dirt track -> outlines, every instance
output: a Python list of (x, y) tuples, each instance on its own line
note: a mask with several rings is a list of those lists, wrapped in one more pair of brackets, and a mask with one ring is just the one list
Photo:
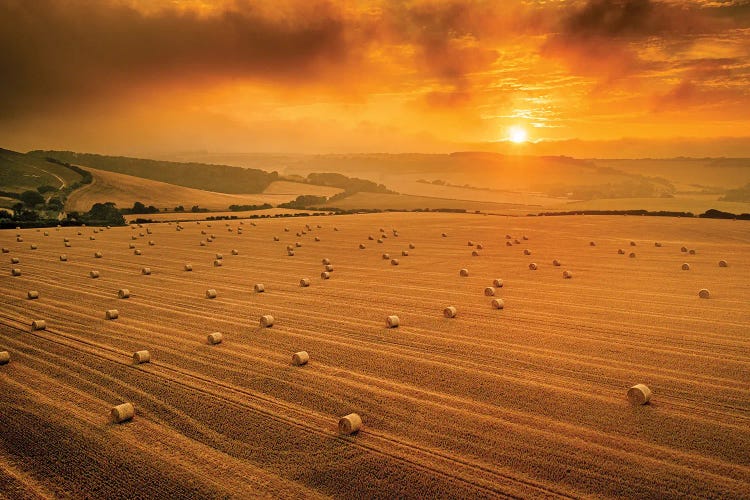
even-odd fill
[[(750, 231), (746, 222), (635, 217), (568, 217), (524, 218), (439, 214), (385, 214), (230, 223), (185, 223), (183, 232), (168, 224), (106, 230), (63, 228), (46, 237), (35, 230), (23, 230), (24, 243), (15, 242), (16, 231), (0, 231), (3, 271), (0, 275), (0, 350), (11, 351), (12, 363), (0, 367), (0, 494), (15, 498), (42, 496), (277, 497), (502, 497), (583, 496), (685, 498), (750, 497)], [(110, 406), (131, 400), (138, 411), (134, 421), (116, 426), (107, 420)], [(646, 383), (654, 392), (650, 405), (631, 408), (624, 394), (635, 383)], [(365, 424), (358, 436), (337, 436), (337, 417), (358, 412)], [(502, 277), (505, 310), (492, 309), (483, 289)], [(310, 364), (292, 367), (291, 354), (301, 349), (310, 352)], [(149, 349), (152, 363), (133, 366), (132, 352)], [(330, 280), (319, 279), (324, 256), (335, 266)], [(272, 328), (260, 329), (257, 319), (271, 313), (277, 321)], [(10, 256), (19, 257), (22, 277), (10, 276)], [(207, 346), (207, 333), (223, 332), (223, 344)], [(33, 319), (46, 319), (46, 331), (29, 332)], [(385, 318), (399, 314), (401, 327), (385, 329)], [(120, 319), (106, 322), (103, 311), (118, 308)], [(459, 308), (455, 320), (442, 317), (447, 305)], [(380, 244), (371, 239), (382, 227), (388, 237)], [(473, 258), (468, 239), (485, 247)], [(287, 256), (286, 245), (300, 241), (294, 257)], [(131, 289), (131, 299), (118, 300), (119, 288)], [(381, 257), (384, 251), (401, 261), (397, 267)], [(697, 298), (700, 287), (712, 291), (710, 300)], [(202, 247), (202, 230), (217, 237)], [(212, 266), (216, 252), (224, 255), (222, 267)], [(253, 284), (264, 282), (266, 293), (254, 294)], [(41, 292), (38, 301), (25, 299), (31, 289)], [(310, 288), (298, 287), (302, 276), (312, 279)], [(207, 288), (217, 289), (217, 299), (205, 299)], [(506, 232), (521, 242), (506, 247)], [(696, 249), (695, 256), (680, 252), (681, 245)], [(127, 245), (132, 242), (144, 253), (137, 257)], [(100, 270), (101, 278), (88, 278), (91, 269)], [(297, 237), (307, 223), (313, 230)]]

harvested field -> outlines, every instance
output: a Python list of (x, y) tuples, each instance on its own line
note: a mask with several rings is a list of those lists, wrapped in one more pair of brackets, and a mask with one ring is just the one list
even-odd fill
[[(749, 498), (750, 490), (750, 226), (744, 221), (639, 217), (505, 217), (458, 214), (413, 213), (259, 220), (238, 233), (239, 222), (189, 223), (179, 232), (173, 224), (151, 224), (152, 235), (137, 238), (140, 257), (127, 247), (139, 230), (116, 228), (100, 231), (92, 242), (93, 228), (61, 228), (46, 238), (32, 229), (21, 230), (24, 242), (16, 242), (15, 230), (0, 231), (0, 246), (10, 248), (0, 275), (0, 351), (9, 351), (12, 362), (0, 366), (0, 497), (130, 497), (136, 489), (140, 497), (415, 498), (577, 497), (656, 498)], [(334, 278), (299, 287), (300, 277), (318, 275), (323, 257), (336, 264)], [(136, 409), (132, 420), (112, 424), (109, 410), (128, 401)], [(626, 392), (639, 383), (651, 389), (650, 403), (632, 406)], [(505, 244), (505, 234), (525, 240), (539, 269), (529, 272), (530, 257)], [(361, 429), (352, 435), (339, 432), (339, 418), (355, 413), (362, 418)], [(399, 237), (357, 248), (380, 228), (398, 228)], [(630, 239), (638, 242), (638, 259), (616, 254)], [(382, 254), (398, 255), (410, 242), (414, 249), (395, 267)], [(483, 243), (482, 258), (473, 258), (466, 245), (469, 240)], [(311, 362), (295, 367), (289, 356), (304, 350)], [(565, 281), (552, 260), (559, 259), (576, 277)], [(133, 352), (148, 350), (152, 362), (134, 365)], [(10, 257), (20, 257), (24, 274), (12, 277)], [(71, 239), (67, 262), (59, 262), (64, 236)], [(214, 241), (200, 247), (201, 230), (216, 234)], [(46, 330), (30, 331), (31, 320), (46, 320)], [(441, 313), (450, 304), (461, 312), (449, 320)], [(262, 328), (257, 318), (273, 315), (273, 328)], [(386, 328), (385, 317), (398, 315), (399, 328)], [(119, 319), (106, 322), (103, 311), (117, 308)], [(220, 331), (223, 341), (211, 346), (206, 336)], [(293, 259), (287, 256), (286, 246), (301, 241)], [(501, 275), (493, 298), (483, 292)], [(208, 287), (220, 292), (215, 300), (203, 300)], [(222, 267), (212, 266), (216, 252), (224, 255)], [(99, 279), (88, 278), (92, 265), (102, 272)], [(116, 291), (127, 288), (131, 297), (120, 301)], [(699, 250), (694, 256), (679, 251), (682, 245)], [(254, 293), (253, 283), (264, 283), (265, 293)], [(697, 296), (703, 287), (712, 291), (708, 300)], [(503, 299), (504, 309), (492, 308), (492, 299)], [(39, 291), (39, 299), (27, 300), (28, 290)]]

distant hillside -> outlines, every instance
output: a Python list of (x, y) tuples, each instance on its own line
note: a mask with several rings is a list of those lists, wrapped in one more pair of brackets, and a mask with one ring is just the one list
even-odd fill
[(273, 182), (279, 179), (278, 172), (268, 172), (258, 169), (196, 163), (186, 163), (101, 155), (66, 151), (31, 151), (27, 156), (38, 159), (53, 158), (60, 161), (83, 166), (197, 189), (230, 194), (246, 194), (261, 193)]
[(27, 190), (36, 190), (42, 186), (49, 186), (57, 190), (71, 185), (82, 180), (81, 175), (74, 171), (62, 165), (47, 162), (44, 159), (0, 148), (0, 191), (20, 193)]

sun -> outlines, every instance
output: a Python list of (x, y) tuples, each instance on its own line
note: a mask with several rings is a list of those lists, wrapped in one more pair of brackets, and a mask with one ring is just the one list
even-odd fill
[(526, 142), (528, 137), (526, 130), (520, 126), (512, 126), (508, 129), (509, 135), (509, 140), (514, 143), (518, 144)]

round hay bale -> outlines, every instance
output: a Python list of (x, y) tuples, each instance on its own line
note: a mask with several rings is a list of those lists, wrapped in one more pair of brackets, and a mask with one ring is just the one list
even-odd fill
[(630, 241), (630, 246), (634, 246), (632, 247), (636, 246), (636, 242), (634, 241)]
[(709, 290), (704, 288), (704, 289), (699, 290), (699, 297), (705, 299), (706, 299), (710, 298), (710, 294)]
[(10, 249), (6, 247), (2, 247), (1, 251), (3, 252), (1, 253), (9, 253), (10, 251)]
[(150, 354), (148, 350), (142, 350), (140, 351), (136, 351), (133, 355), (133, 360), (135, 364), (149, 363), (151, 359)]
[(118, 298), (121, 299), (126, 299), (130, 297), (130, 291), (127, 289), (122, 289), (118, 290)]
[(89, 236), (89, 240), (94, 240), (97, 239), (93, 236)]
[(129, 249), (135, 249), (135, 244), (131, 243), (129, 243)]
[(214, 299), (217, 297), (217, 293), (215, 289), (207, 289), (205, 293), (206, 298), (210, 299)]
[(529, 267), (530, 270), (537, 270), (538, 268), (537, 264), (535, 263), (530, 263), (528, 267)]
[(295, 254), (294, 250), (287, 250), (287, 255), (290, 256), (294, 256)]
[(524, 252), (523, 250), (524, 255), (531, 255), (531, 251), (528, 249), (524, 249)]
[(480, 256), (480, 254), (477, 250), (473, 250), (471, 255), (475, 257)]
[(20, 277), (22, 274), (20, 269), (18, 268), (12, 268), (11, 271), (11, 275), (16, 277)]
[(295, 247), (299, 248), (303, 246), (302, 245), (301, 242), (295, 242)]
[(336, 227), (334, 227), (333, 229), (334, 231), (338, 231), (340, 230)]
[(221, 260), (223, 259), (223, 255), (220, 253), (216, 253), (215, 255), (215, 259), (217, 260)]
[(184, 271), (189, 272), (191, 272), (193, 269), (192, 265), (190, 263), (186, 263), (185, 265), (184, 263)]
[(68, 241), (69, 243), (70, 239), (66, 237), (65, 238), (64, 236), (63, 241), (67, 243)]
[(503, 280), (499, 278), (493, 280), (493, 286), (498, 288), (502, 288), (504, 283), (503, 284)]
[(264, 284), (260, 283), (258, 283), (254, 285), (254, 291), (257, 293), (262, 293), (265, 291)]
[(688, 253), (691, 255), (695, 255), (696, 253), (697, 252), (693, 249), (690, 249)]
[(443, 232), (442, 234), (441, 232), (441, 237), (445, 238), (447, 237), (447, 233)]
[(510, 234), (506, 234), (505, 237), (508, 240), (512, 239), (512, 236)]
[(476, 247), (477, 250), (482, 250), (484, 248), (482, 244), (477, 244)]
[(469, 240), (467, 244), (467, 246), (473, 247), (474, 246), (474, 242), (470, 240)]
[(302, 366), (308, 363), (309, 359), (309, 354), (305, 351), (300, 351), (292, 354), (292, 364), (295, 366)]
[(31, 250), (36, 250), (38, 248), (36, 244), (31, 244), (30, 247)]
[(361, 417), (355, 413), (350, 414), (340, 418), (338, 424), (339, 433), (343, 435), (350, 435), (356, 433), (361, 429), (362, 423)]
[(484, 291), (484, 295), (487, 296), (494, 296), (495, 294), (495, 288), (491, 287), (485, 287)]
[(444, 309), (443, 313), (445, 318), (454, 318), (457, 314), (457, 308), (454, 306), (449, 306), (445, 308)]
[(690, 265), (687, 263), (683, 263), (681, 267), (682, 270), (686, 270), (684, 271), (690, 270)]
[(59, 258), (61, 262), (62, 260), (63, 262), (68, 260), (67, 255), (63, 254), (62, 255), (61, 254)]
[(302, 235), (302, 233), (298, 232), (296, 234), (297, 237), (301, 237)]
[(635, 258), (636, 256), (637, 255), (633, 252), (632, 251), (629, 255), (629, 258)]
[(315, 236), (314, 239), (315, 242), (319, 242), (321, 241), (319, 237), (317, 236)]
[(561, 262), (559, 260), (555, 259), (552, 262), (553, 266), (557, 267), (561, 266)]
[(685, 253), (689, 250), (684, 246), (682, 246), (680, 250), (681, 252)]
[(239, 252), (237, 249), (232, 249), (231, 252), (231, 254), (236, 256), (237, 254), (238, 256)]
[(515, 239), (514, 242), (514, 244), (518, 245), (519, 243), (520, 245), (520, 241), (517, 239)]
[(386, 317), (386, 327), (389, 328), (395, 328), (399, 327), (400, 323), (399, 317), (396, 315), (391, 315)]
[(390, 255), (387, 253), (383, 253), (382, 255), (382, 259), (385, 260), (386, 260), (390, 259)]
[(45, 330), (47, 326), (45, 320), (33, 320), (31, 324), (31, 330), (34, 331), (41, 330)]
[(142, 272), (143, 275), (150, 275), (151, 273), (151, 269), (148, 267), (144, 267), (141, 272)]
[(637, 384), (628, 389), (627, 394), (627, 398), (630, 404), (637, 406), (642, 405), (649, 403), (651, 396), (651, 391), (646, 385), (642, 384)]
[(373, 241), (375, 239), (373, 235), (369, 235), (368, 237), (368, 241), (369, 240)]
[(38, 299), (39, 297), (39, 292), (35, 290), (31, 290), (27, 292), (27, 299), (31, 300)]
[(131, 240), (137, 240), (137, 236), (133, 235), (131, 235)]
[(412, 243), (409, 244), (409, 249), (414, 249), (416, 248), (414, 244)]
[(460, 277), (467, 277), (469, 276), (469, 272), (468, 269), (464, 268), (461, 268), (459, 272)]
[(395, 258), (391, 260), (391, 265), (396, 266), (400, 265), (399, 264), (399, 260)]
[(147, 233), (148, 234), (152, 234), (152, 230), (149, 228), (148, 227), (146, 231)]
[(20, 259), (17, 257), (12, 257), (11, 260), (11, 264), (18, 264), (20, 263)]
[(144, 237), (145, 235), (143, 232), (139, 232), (139, 237)]
[(16, 241), (18, 242), (22, 242), (24, 241), (22, 237), (18, 236), (20, 237), (17, 237)]
[(216, 259), (215, 261), (214, 259), (213, 266), (216, 267), (221, 267), (223, 265), (222, 260), (220, 260)]
[(94, 257), (97, 258), (102, 258), (103, 256), (102, 252), (98, 251), (94, 253)]
[(662, 244), (659, 242), (655, 242), (654, 245), (656, 247), (662, 247)]
[(273, 241), (277, 241), (276, 242), (280, 241), (280, 238), (278, 236), (274, 236), (273, 239)]
[(334, 270), (334, 266), (330, 264), (328, 264), (324, 266), (325, 271), (329, 272), (333, 272)]
[(330, 265), (331, 263), (330, 259), (326, 258), (323, 258), (321, 262), (322, 262), (323, 265)]
[(504, 303), (503, 299), (499, 298), (496, 298), (492, 299), (491, 304), (494, 309), (504, 309)]
[(274, 317), (271, 315), (262, 315), (259, 322), (261, 327), (266, 328), (272, 327), (274, 323)]
[(572, 279), (572, 274), (570, 271), (566, 270), (564, 270), (562, 275), (564, 279)]
[(91, 278), (96, 279), (97, 277), (98, 279), (100, 275), (99, 271), (95, 270), (91, 270), (89, 274)]
[(330, 273), (326, 271), (322, 271), (320, 277), (325, 280), (330, 279)]
[(512, 242), (508, 241), (506, 241), (506, 246), (511, 247), (513, 246)]
[(527, 240), (529, 239), (528, 236), (524, 235), (522, 237), (523, 240)]
[(210, 345), (215, 345), (221, 343), (223, 340), (223, 335), (218, 332), (214, 332), (207, 335), (207, 343)]
[(105, 310), (105, 319), (110, 320), (114, 320), (118, 318), (119, 316), (119, 311), (116, 309)]
[(626, 252), (622, 249), (618, 249), (617, 253), (620, 255), (624, 255), (625, 253)]
[(135, 409), (132, 403), (127, 402), (113, 407), (110, 411), (110, 416), (113, 423), (119, 424), (133, 419), (135, 414)]
[(299, 283), (300, 285), (300, 287), (309, 287), (310, 285), (310, 280), (307, 278), (302, 278)]
[(377, 243), (382, 244), (383, 242), (383, 240), (379, 238), (377, 241)]
[(726, 260), (720, 260), (718, 264), (720, 268), (721, 267), (728, 267), (728, 264)]
[(359, 249), (364, 249), (367, 247), (363, 244), (359, 244)]
[(589, 245), (592, 247), (596, 246), (596, 243), (594, 241), (590, 241)]
[(135, 255), (139, 256), (143, 254), (142, 253), (141, 250), (137, 249), (135, 250), (134, 251), (134, 255)]
[(401, 255), (404, 256), (408, 256), (409, 254), (410, 253), (406, 250), (402, 250)]
[(10, 353), (7, 351), (0, 351), (0, 365), (4, 365), (9, 363), (10, 361)]
[(49, 232), (48, 231), (44, 231), (43, 235), (45, 236), (49, 236)]

